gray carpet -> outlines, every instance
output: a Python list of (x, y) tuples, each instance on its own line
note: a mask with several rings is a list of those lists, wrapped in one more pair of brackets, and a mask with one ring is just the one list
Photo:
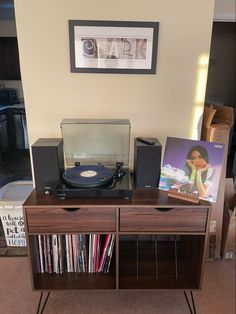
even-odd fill
[[(52, 292), (49, 299), (44, 312), (46, 314), (56, 313), (61, 314), (79, 313), (80, 314), (167, 314), (188, 314), (189, 312), (182, 291), (106, 291), (60, 291), (56, 292)], [(39, 298), (39, 292), (32, 292), (27, 258), (23, 257), (0, 257), (0, 314), (31, 314), (36, 313), (37, 305)], [(208, 262), (206, 265), (206, 272), (202, 291), (194, 292), (197, 310), (197, 314), (235, 314), (235, 261), (219, 262)]]

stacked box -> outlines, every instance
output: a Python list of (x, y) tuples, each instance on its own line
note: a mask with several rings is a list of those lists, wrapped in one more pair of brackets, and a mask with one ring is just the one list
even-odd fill
[(226, 178), (225, 200), (224, 213), (223, 219), (222, 240), (221, 253), (221, 257), (226, 260), (231, 259), (236, 259), (236, 195), (235, 190), (233, 184), (233, 180), (232, 178), (228, 178), (227, 180)]
[(208, 259), (220, 259), (221, 257), (222, 228), (224, 207), (224, 196), (225, 188), (226, 170), (228, 150), (230, 130), (233, 125), (233, 108), (226, 106), (214, 105), (210, 105), (210, 107), (205, 107), (204, 110), (202, 128), (201, 136), (201, 140), (212, 142), (219, 142), (225, 144), (225, 149), (219, 188), (217, 199), (216, 203), (212, 203), (212, 210), (210, 224), (209, 246)]

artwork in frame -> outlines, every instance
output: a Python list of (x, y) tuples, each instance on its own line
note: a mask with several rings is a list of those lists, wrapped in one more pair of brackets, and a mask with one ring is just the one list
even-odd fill
[(221, 173), (224, 154), (224, 144), (220, 143), (184, 139), (178, 138), (168, 137), (167, 140), (162, 165), (159, 185), (159, 189), (167, 191), (175, 190), (183, 192), (184, 191), (188, 195), (196, 195), (201, 199), (212, 202), (216, 202)]
[(156, 74), (157, 51), (158, 43), (159, 22), (145, 22), (123, 21), (105, 21), (83, 20), (69, 20), (70, 61), (71, 68), (71, 72), (94, 73), (113, 73), (144, 74)]

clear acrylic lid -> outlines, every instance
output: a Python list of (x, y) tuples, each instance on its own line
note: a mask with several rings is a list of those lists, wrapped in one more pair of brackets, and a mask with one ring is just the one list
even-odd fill
[(64, 150), (67, 166), (74, 166), (76, 162), (80, 162), (81, 165), (95, 165), (100, 163), (108, 167), (115, 167), (116, 162), (122, 162), (124, 167), (128, 167), (129, 163), (130, 137), (130, 121), (126, 119), (63, 119), (61, 123), (61, 128), (64, 145)]

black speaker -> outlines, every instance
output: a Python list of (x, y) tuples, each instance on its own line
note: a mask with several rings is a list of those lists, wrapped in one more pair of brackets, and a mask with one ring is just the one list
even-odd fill
[(134, 180), (136, 188), (147, 189), (153, 189), (158, 188), (160, 175), (161, 161), (161, 149), (162, 147), (160, 143), (157, 138), (135, 138), (134, 149)]
[(61, 138), (39, 138), (32, 146), (32, 153), (34, 170), (35, 188), (38, 191), (53, 190), (56, 186), (64, 170), (63, 142)]

